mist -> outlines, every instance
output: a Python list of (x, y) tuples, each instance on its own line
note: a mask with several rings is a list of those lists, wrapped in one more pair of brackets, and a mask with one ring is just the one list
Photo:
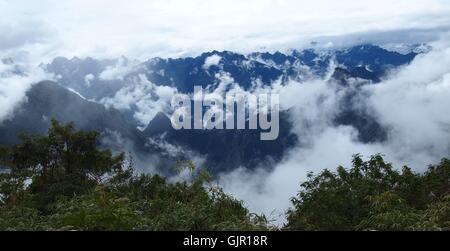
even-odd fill
[[(352, 155), (359, 153), (366, 157), (380, 152), (398, 168), (407, 165), (420, 172), (450, 153), (450, 35), (450, 3), (446, 0), (414, 1), (408, 0), (346, 1), (268, 1), (264, 0), (226, 1), (196, 0), (192, 3), (181, 0), (132, 1), (70, 1), (47, 0), (36, 3), (0, 0), (0, 31), (3, 35), (0, 44), (0, 123), (13, 116), (14, 111), (26, 100), (26, 92), (33, 84), (43, 80), (58, 80), (40, 67), (58, 56), (74, 57), (120, 58), (116, 65), (107, 67), (98, 77), (102, 80), (121, 80), (143, 61), (153, 57), (186, 57), (213, 50), (227, 50), (243, 53), (259, 51), (286, 51), (304, 48), (324, 49), (339, 48), (364, 43), (373, 43), (392, 50), (405, 51), (404, 44), (427, 43), (432, 50), (416, 57), (412, 63), (394, 70), (382, 79), (381, 83), (369, 84), (360, 80), (351, 80), (346, 88), (330, 80), (335, 65), (331, 65), (328, 74), (321, 78), (315, 77), (305, 66), (303, 79), (278, 80), (271, 83), (262, 83), (256, 79), (251, 90), (244, 90), (223, 69), (216, 75), (217, 87), (207, 92), (222, 95), (227, 93), (256, 94), (272, 91), (280, 95), (282, 108), (290, 111), (293, 127), (292, 132), (298, 136), (300, 144), (288, 150), (279, 163), (269, 169), (263, 165), (251, 169), (241, 168), (218, 175), (217, 184), (246, 204), (252, 212), (265, 214), (277, 224), (282, 224), (285, 212), (290, 206), (290, 199), (296, 195), (308, 172), (318, 172), (326, 168), (333, 170), (340, 165), (350, 167)], [(140, 130), (144, 129), (159, 111), (168, 112), (171, 97), (179, 91), (172, 86), (157, 85), (140, 75), (112, 95), (94, 101), (126, 112), (133, 110), (132, 116)], [(350, 92), (358, 93), (353, 108), (371, 115), (387, 130), (387, 139), (381, 142), (363, 143), (358, 138), (358, 130), (350, 126), (338, 126), (332, 121), (341, 110), (340, 102)], [(158, 172), (147, 163), (159, 162), (159, 156), (136, 155), (134, 146), (120, 135), (110, 132), (103, 142), (119, 151), (132, 152), (139, 172)], [(191, 156), (200, 168), (205, 157), (185, 149), (156, 140), (148, 143), (156, 144), (170, 155), (185, 154)], [(203, 66), (204, 70), (214, 66), (220, 67), (220, 56), (209, 57)], [(170, 180), (189, 180), (190, 174), (184, 172)], [(96, 76), (85, 75), (85, 83), (88, 87)], [(134, 59), (129, 61), (123, 59), (123, 54)]]
[(350, 126), (335, 126), (332, 122), (333, 115), (339, 112), (339, 102), (346, 92), (358, 83), (350, 83), (351, 87), (344, 89), (329, 79), (329, 75), (323, 79), (308, 80), (302, 83), (291, 81), (284, 86), (278, 88), (285, 107), (291, 107), (291, 116), (294, 122), (293, 131), (303, 143), (289, 151), (280, 163), (270, 171), (263, 167), (252, 170), (241, 168), (220, 176), (217, 181), (225, 190), (245, 202), (251, 211), (265, 214), (276, 224), (283, 224), (286, 210), (291, 206), (290, 200), (300, 189), (301, 182), (305, 181), (308, 172), (317, 173), (324, 169), (334, 170), (340, 165), (350, 168), (352, 155), (361, 154), (365, 157), (380, 153), (397, 168), (407, 165), (417, 171), (424, 171), (428, 165), (439, 162), (441, 158), (448, 157), (450, 153), (450, 114), (447, 110), (450, 106), (450, 46), (447, 39), (443, 39), (432, 44), (432, 51), (417, 57), (411, 64), (391, 73), (381, 83), (364, 85), (359, 93), (360, 97), (356, 109), (363, 109), (376, 118), (383, 127), (388, 128), (388, 139), (380, 143), (363, 143), (358, 140), (358, 131)]

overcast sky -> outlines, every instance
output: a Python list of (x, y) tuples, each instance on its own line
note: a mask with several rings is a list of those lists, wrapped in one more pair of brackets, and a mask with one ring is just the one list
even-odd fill
[[(270, 213), (274, 208), (281, 212), (289, 206), (289, 198), (295, 195), (308, 170), (316, 171), (342, 164), (348, 167), (351, 155), (358, 152), (368, 156), (375, 153), (385, 153), (398, 167), (406, 163), (419, 170), (428, 164), (435, 163), (448, 153), (448, 145), (450, 117), (447, 111), (450, 101), (450, 0), (271, 0), (63, 0), (0, 0), (0, 58), (10, 56), (32, 65), (25, 76), (6, 74), (11, 68), (0, 63), (0, 120), (11, 115), (14, 107), (23, 100), (26, 91), (32, 83), (48, 77), (36, 64), (47, 62), (56, 56), (108, 58), (122, 56), (143, 59), (156, 56), (169, 57), (193, 55), (212, 50), (230, 50), (244, 53), (259, 50), (283, 50), (310, 46), (311, 41), (320, 41), (319, 46), (342, 46), (357, 43), (371, 42), (381, 44), (434, 42), (434, 51), (416, 58), (412, 64), (395, 73), (380, 84), (367, 87), (368, 98), (362, 98), (375, 113), (379, 122), (394, 129), (387, 142), (364, 144), (355, 139), (356, 131), (350, 127), (335, 127), (331, 121), (340, 101), (336, 91), (324, 79), (308, 83), (289, 83), (281, 89), (284, 99), (296, 101), (294, 132), (311, 141), (308, 149), (294, 149), (268, 173), (264, 168), (253, 171), (238, 169), (220, 178), (220, 183), (227, 191), (246, 201), (252, 211)], [(149, 102), (145, 97), (132, 95), (134, 103)], [(147, 115), (156, 112), (157, 105), (151, 103)], [(169, 97), (174, 90), (168, 89), (158, 90)], [(310, 132), (301, 126), (314, 124)]]
[[(254, 50), (279, 50), (302, 47), (319, 37), (327, 37), (319, 41), (325, 42), (347, 35), (357, 41), (384, 39), (405, 40), (413, 42), (434, 39), (443, 31), (447, 31), (450, 24), (450, 0), (342, 0), (338, 1), (330, 0), (244, 0), (118, 0), (42, 0), (38, 1), (20, 0), (0, 0), (0, 31), (2, 35), (0, 42), (0, 53), (5, 54), (31, 53), (34, 57), (75, 56), (83, 56), (110, 57), (124, 55), (131, 57), (145, 58), (152, 56), (176, 56), (191, 55), (214, 49), (246, 52)], [(396, 32), (406, 31), (410, 34), (395, 36)], [(388, 32), (386, 36), (376, 35)]]

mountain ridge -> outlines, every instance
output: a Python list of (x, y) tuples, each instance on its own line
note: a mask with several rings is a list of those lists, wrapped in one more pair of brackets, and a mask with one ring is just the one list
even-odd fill
[[(45, 67), (48, 72), (57, 76), (57, 82), (44, 81), (33, 86), (27, 93), (28, 99), (14, 117), (0, 125), (1, 143), (15, 143), (17, 132), (45, 133), (49, 125), (49, 119), (55, 117), (64, 123), (72, 121), (81, 129), (114, 132), (129, 140), (137, 151), (147, 154), (151, 152), (164, 154), (164, 150), (159, 146), (167, 143), (180, 146), (204, 156), (207, 164), (216, 172), (233, 169), (240, 166), (255, 167), (261, 163), (280, 160), (289, 149), (303, 141), (291, 132), (292, 120), (288, 111), (282, 111), (280, 119), (280, 136), (276, 141), (263, 142), (259, 140), (260, 132), (256, 130), (174, 130), (160, 106), (149, 106), (156, 115), (143, 127), (143, 131), (138, 130), (134, 114), (140, 112), (138, 102), (159, 102), (157, 87), (171, 88), (181, 93), (190, 93), (194, 84), (202, 83), (202, 87), (216, 88), (220, 77), (224, 74), (231, 79), (241, 88), (247, 90), (253, 88), (254, 82), (258, 78), (263, 85), (267, 85), (278, 79), (286, 80), (290, 78), (298, 79), (300, 83), (311, 74), (315, 77), (320, 77), (329, 70), (331, 61), (336, 60), (341, 63), (334, 66), (330, 84), (337, 84), (342, 88), (349, 88), (349, 80), (363, 80), (363, 84), (377, 84), (388, 70), (409, 63), (417, 54), (413, 52), (405, 55), (370, 45), (362, 45), (346, 49), (329, 52), (311, 50), (295, 51), (285, 54), (280, 52), (268, 53), (253, 53), (245, 55), (228, 51), (216, 51), (206, 52), (196, 57), (172, 59), (153, 58), (139, 63), (124, 57), (114, 60), (99, 60), (92, 58), (57, 58)], [(333, 119), (333, 124), (352, 126), (359, 132), (359, 140), (363, 142), (380, 142), (386, 138), (386, 132), (372, 116), (354, 108), (352, 104), (357, 98), (359, 89), (352, 87), (342, 100), (340, 112)], [(132, 92), (125, 92), (125, 96), (115, 97), (119, 91), (132, 87), (141, 87)], [(113, 109), (124, 100), (129, 102), (129, 108)], [(105, 107), (104, 98), (110, 98), (111, 106)], [(142, 81), (141, 76), (145, 77), (146, 81)]]

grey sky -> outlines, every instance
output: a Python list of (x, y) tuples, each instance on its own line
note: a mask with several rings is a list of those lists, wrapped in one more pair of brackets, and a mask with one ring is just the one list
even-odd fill
[[(418, 43), (434, 41), (434, 52), (419, 57), (409, 66), (402, 68), (380, 84), (367, 88), (370, 98), (364, 99), (377, 115), (380, 122), (394, 129), (389, 141), (382, 143), (364, 144), (356, 140), (356, 131), (350, 127), (333, 127), (330, 120), (339, 100), (335, 90), (322, 80), (304, 83), (289, 83), (280, 90), (284, 100), (292, 100), (296, 105), (295, 113), (297, 134), (309, 136), (311, 148), (305, 149), (294, 149), (269, 173), (264, 169), (249, 170), (238, 169), (220, 178), (220, 183), (229, 192), (246, 201), (252, 211), (269, 213), (276, 208), (281, 214), (289, 205), (289, 198), (295, 195), (307, 172), (333, 168), (340, 164), (349, 165), (350, 155), (359, 152), (366, 156), (381, 152), (387, 154), (396, 165), (410, 164), (417, 169), (436, 162), (448, 152), (448, 145), (450, 117), (446, 111), (450, 104), (450, 35), (450, 0), (444, 0), (307, 0), (115, 0), (42, 0), (38, 1), (22, 0), (0, 0), (0, 58), (10, 56), (31, 66), (26, 77), (9, 74), (11, 66), (0, 64), (0, 93), (0, 119), (10, 116), (14, 107), (24, 99), (25, 92), (31, 83), (48, 77), (36, 66), (57, 56), (77, 57), (115, 57), (123, 55), (143, 59), (155, 56), (170, 57), (191, 55), (212, 50), (230, 50), (244, 53), (257, 50), (283, 50), (308, 46), (311, 41), (319, 41), (321, 46), (347, 46), (353, 43)], [(144, 96), (135, 96), (133, 91), (139, 93), (139, 85), (116, 95), (116, 100), (105, 100), (106, 104), (122, 100), (135, 103), (144, 111), (139, 118), (147, 120), (162, 105), (151, 103)], [(306, 131), (301, 120), (314, 124), (313, 131)], [(169, 89), (158, 90), (169, 98), (175, 90)], [(128, 97), (136, 97), (140, 99), (130, 101)], [(324, 100), (320, 105), (316, 100)]]
[[(0, 0), (0, 30), (2, 37), (0, 44), (0, 53), (16, 54), (25, 51), (38, 58), (50, 58), (58, 55), (75, 56), (112, 57), (123, 55), (142, 58), (154, 56), (177, 56), (190, 55), (214, 49), (246, 52), (257, 50), (281, 50), (306, 46), (314, 39), (327, 37), (332, 42), (340, 37), (351, 34), (354, 41), (365, 40), (367, 36), (377, 38), (372, 34), (390, 32), (390, 37), (397, 40), (415, 40), (417, 35), (422, 40), (432, 39), (443, 31), (447, 31), (450, 24), (450, 2), (445, 0), (368, 0), (364, 1), (356, 0), (329, 1), (323, 0), (310, 1), (300, 0), (221, 0), (136, 0), (118, 1), (98, 0), (93, 1), (81, 0), (69, 0), (65, 1), (49, 0), (34, 1), (20, 0)], [(415, 31), (406, 36), (402, 33), (395, 35), (398, 30)], [(419, 30), (432, 30), (424, 36)]]

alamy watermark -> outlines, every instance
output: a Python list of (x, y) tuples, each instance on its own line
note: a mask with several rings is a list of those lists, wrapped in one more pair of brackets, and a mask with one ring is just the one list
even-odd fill
[(204, 94), (202, 86), (195, 86), (192, 98), (186, 94), (176, 94), (172, 99), (171, 105), (174, 111), (171, 117), (171, 122), (174, 129), (178, 130), (182, 129), (209, 130), (215, 129), (220, 130), (232, 130), (236, 129), (241, 130), (245, 129), (254, 130), (261, 129), (260, 140), (276, 140), (279, 135), (279, 95), (275, 93), (253, 94), (228, 94), (224, 96), (214, 93), (210, 93)]

